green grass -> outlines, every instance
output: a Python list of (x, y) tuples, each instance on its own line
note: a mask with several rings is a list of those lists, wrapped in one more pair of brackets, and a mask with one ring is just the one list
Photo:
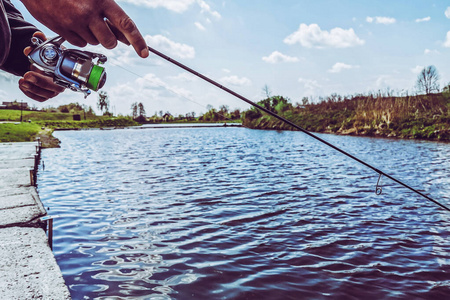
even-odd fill
[[(332, 96), (320, 102), (296, 107), (292, 106), (289, 110), (276, 112), (308, 131), (371, 136), (404, 138), (411, 139), (428, 139), (446, 141), (450, 141), (450, 93), (438, 93), (438, 94), (409, 96), (405, 97), (387, 97), (370, 95), (364, 96), (357, 95), (350, 98)], [(244, 112), (243, 125), (250, 128), (261, 129), (293, 130), (293, 128), (270, 116), (262, 114), (255, 109)], [(259, 103), (268, 102), (269, 98)]]
[(41, 131), (41, 127), (37, 124), (29, 123), (22, 123), (18, 124), (10, 123), (0, 123), (0, 142), (18, 142), (33, 141), (38, 133)]
[(89, 128), (93, 128), (116, 127), (121, 127), (136, 126), (141, 125), (128, 117), (118, 117), (116, 118), (106, 118), (94, 120), (78, 121), (56, 121), (52, 120), (38, 121), (37, 123), (44, 127), (47, 127), (53, 129), (66, 129)]
[[(69, 113), (29, 111), (23, 111), (22, 120), (25, 121), (19, 124), (11, 123), (0, 123), (0, 142), (18, 142), (33, 141), (38, 134), (50, 135), (56, 129), (98, 128), (113, 127), (117, 127), (138, 126), (139, 124), (130, 118), (126, 117), (111, 118), (111, 117), (90, 116), (88, 120), (78, 121), (73, 121), (73, 115)], [(0, 110), (0, 121), (20, 122), (21, 110)], [(42, 130), (42, 127), (47, 127), (46, 131)], [(27, 122), (29, 120), (32, 122)]]
[[(52, 120), (59, 121), (73, 121), (73, 115), (69, 113), (44, 112), (38, 111), (22, 111), (22, 120), (25, 121), (31, 120), (32, 121)], [(5, 109), (7, 110), (0, 110), (0, 121), (12, 121), (16, 122), (20, 121), (21, 111), (19, 110), (11, 110)], [(94, 117), (90, 117), (90, 119), (96, 119), (101, 118), (96, 116)], [(82, 119), (85, 116), (81, 115)]]

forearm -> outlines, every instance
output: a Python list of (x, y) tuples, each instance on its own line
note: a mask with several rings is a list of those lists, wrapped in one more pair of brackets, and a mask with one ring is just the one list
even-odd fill
[(1, 69), (13, 74), (20, 76), (23, 76), (29, 69), (30, 64), (27, 58), (23, 53), (24, 48), (30, 45), (30, 40), (34, 32), (39, 31), (36, 27), (25, 21), (19, 11), (7, 0), (2, 0), (3, 3), (10, 29), (10, 40), (9, 47), (4, 47), (5, 50), (9, 50), (9, 52), (6, 56), (6, 59), (1, 66)]

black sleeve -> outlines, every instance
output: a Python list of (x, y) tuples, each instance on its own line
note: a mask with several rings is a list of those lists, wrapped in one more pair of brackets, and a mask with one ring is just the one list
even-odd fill
[[(11, 41), (9, 49), (9, 54), (0, 69), (19, 76), (23, 76), (29, 70), (30, 64), (27, 57), (23, 53), (24, 48), (31, 44), (31, 36), (39, 29), (24, 20), (20, 12), (13, 6), (9, 0), (0, 0), (3, 2), (10, 29), (11, 37)], [(1, 31), (5, 31), (3, 27)]]

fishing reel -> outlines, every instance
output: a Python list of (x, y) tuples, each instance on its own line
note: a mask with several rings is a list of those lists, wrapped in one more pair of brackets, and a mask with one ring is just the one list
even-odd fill
[[(107, 57), (101, 54), (73, 49), (66, 49), (60, 45), (66, 40), (59, 36), (50, 39), (45, 42), (35, 36), (30, 40), (35, 47), (32, 52), (27, 56), (31, 64), (52, 77), (55, 83), (65, 88), (84, 93), (85, 99), (92, 91), (97, 91), (103, 87), (106, 81), (106, 73), (104, 67), (99, 66), (107, 61)], [(95, 58), (98, 61), (94, 62)]]

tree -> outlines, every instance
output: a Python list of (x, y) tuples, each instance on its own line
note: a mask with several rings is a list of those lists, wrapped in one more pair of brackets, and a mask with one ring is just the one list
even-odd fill
[(268, 85), (266, 83), (262, 89), (263, 95), (267, 97), (265, 98), (270, 98), (272, 93)]
[(138, 106), (137, 102), (135, 102), (131, 105), (132, 113), (132, 118), (135, 119), (138, 117)]
[(450, 93), (450, 83), (444, 87), (443, 90), (444, 93)]
[(139, 117), (141, 117), (145, 118), (146, 116), (146, 112), (144, 106), (142, 102), (141, 101), (138, 105), (138, 113)]
[(218, 113), (221, 117), (221, 119), (227, 119), (228, 117), (229, 107), (226, 105), (221, 105)]
[(98, 93), (98, 101), (97, 105), (101, 112), (103, 112), (103, 114), (108, 114), (110, 102), (109, 101), (107, 92), (103, 91), (100, 91), (99, 95)]
[(433, 65), (429, 65), (431, 66), (426, 67), (422, 70), (418, 76), (416, 84), (417, 91), (428, 95), (434, 92), (439, 92), (440, 88), (439, 83), (439, 75), (437, 70), (435, 66)]
[(308, 97), (303, 97), (302, 100), (302, 105), (305, 106), (309, 104), (309, 100)]

